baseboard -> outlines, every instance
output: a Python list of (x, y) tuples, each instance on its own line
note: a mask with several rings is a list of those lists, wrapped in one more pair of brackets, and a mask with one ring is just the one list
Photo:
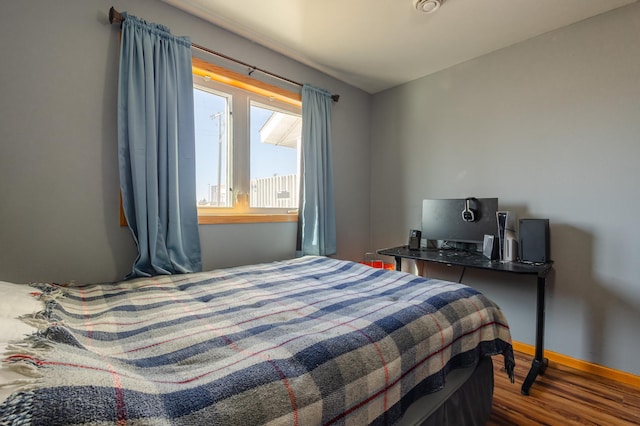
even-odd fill
[[(640, 387), (640, 377), (632, 374), (591, 363), (551, 351), (545, 349), (544, 357), (548, 359), (550, 365), (556, 364), (573, 368), (580, 371), (587, 372), (594, 375), (630, 385)], [(513, 341), (513, 350), (533, 356), (535, 353), (535, 347), (531, 345)]]

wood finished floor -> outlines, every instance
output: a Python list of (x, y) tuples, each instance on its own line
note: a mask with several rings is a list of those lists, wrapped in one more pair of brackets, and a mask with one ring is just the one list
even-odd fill
[(544, 375), (538, 377), (530, 390), (530, 396), (523, 396), (520, 391), (524, 379), (531, 365), (532, 356), (517, 352), (515, 356), (516, 360), (515, 383), (511, 384), (503, 368), (502, 357), (493, 357), (494, 367), (495, 385), (493, 407), (488, 426), (509, 425), (640, 425), (640, 388), (620, 383), (556, 364), (550, 364)]

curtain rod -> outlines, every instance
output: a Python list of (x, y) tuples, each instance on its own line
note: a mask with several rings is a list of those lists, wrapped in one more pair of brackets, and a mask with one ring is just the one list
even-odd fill
[[(289, 79), (273, 73), (228, 56), (194, 43), (190, 45), (196, 49), (222, 58), (235, 63), (245, 66), (249, 68), (248, 75), (250, 76), (253, 72), (257, 71), (269, 76), (297, 86), (302, 87), (303, 84)], [(126, 18), (112, 7), (109, 9), (109, 20), (111, 24), (117, 23), (121, 24)], [(338, 102), (340, 95), (336, 94), (332, 94), (331, 97), (334, 102)]]

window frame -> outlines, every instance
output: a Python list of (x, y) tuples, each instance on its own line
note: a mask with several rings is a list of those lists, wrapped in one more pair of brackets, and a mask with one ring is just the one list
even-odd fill
[[(247, 92), (248, 101), (252, 101), (262, 104), (267, 104), (265, 100), (273, 99), (286, 104), (283, 110), (287, 110), (286, 105), (296, 108), (301, 112), (302, 104), (300, 94), (261, 81), (205, 61), (196, 57), (192, 57), (192, 71), (195, 76), (204, 77), (218, 83)], [(199, 224), (229, 224), (252, 223), (271, 223), (298, 222), (298, 209), (292, 209), (286, 213), (276, 212), (239, 211), (232, 208), (206, 207), (197, 206)], [(248, 115), (249, 102), (246, 106)], [(193, 86), (201, 86), (199, 83)], [(242, 161), (249, 161), (248, 158)], [(232, 107), (233, 112), (236, 109)], [(234, 158), (234, 162), (238, 159)]]

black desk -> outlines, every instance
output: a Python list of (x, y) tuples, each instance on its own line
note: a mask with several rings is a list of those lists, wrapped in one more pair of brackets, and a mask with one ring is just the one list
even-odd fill
[(481, 253), (450, 250), (431, 249), (409, 250), (407, 245), (377, 250), (378, 255), (394, 256), (396, 264), (396, 270), (401, 270), (401, 259), (404, 258), (445, 264), (451, 266), (457, 266), (484, 269), (499, 272), (506, 272), (518, 274), (535, 275), (537, 279), (536, 337), (535, 354), (531, 368), (521, 388), (522, 394), (529, 395), (529, 390), (538, 375), (543, 375), (549, 361), (544, 356), (544, 330), (546, 277), (551, 269), (553, 263), (533, 264), (514, 262), (492, 261), (484, 257)]

